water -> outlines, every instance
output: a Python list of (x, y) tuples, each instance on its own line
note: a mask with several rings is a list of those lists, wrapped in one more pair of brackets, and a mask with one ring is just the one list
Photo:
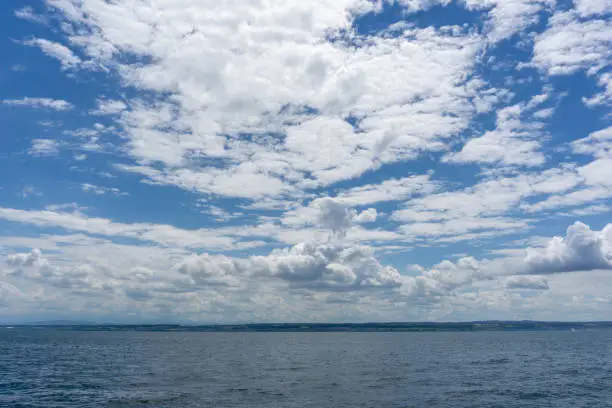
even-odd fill
[(612, 330), (547, 332), (385, 333), (237, 333), (75, 332), (50, 329), (0, 329), (0, 407), (317, 407), (505, 407), (612, 407)]

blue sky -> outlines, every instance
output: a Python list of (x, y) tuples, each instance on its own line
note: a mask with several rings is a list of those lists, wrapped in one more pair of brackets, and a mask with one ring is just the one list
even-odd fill
[(5, 2), (0, 5), (0, 124), (0, 320), (10, 322), (38, 319), (74, 318), (104, 321), (183, 321), (187, 322), (532, 319), (605, 319), (612, 311), (612, 228), (609, 224), (612, 192), (612, 69), (610, 0), (486, 0), (316, 1), (224, 2), (189, 0), (46, 0)]

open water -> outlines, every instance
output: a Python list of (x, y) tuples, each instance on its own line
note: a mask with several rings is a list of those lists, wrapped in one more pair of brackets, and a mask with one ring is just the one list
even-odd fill
[(612, 407), (612, 330), (528, 332), (386, 333), (246, 333), (92, 332), (26, 328), (0, 329), (0, 407), (176, 407), (180, 408), (199, 407), (377, 407), (553, 407), (557, 408)]

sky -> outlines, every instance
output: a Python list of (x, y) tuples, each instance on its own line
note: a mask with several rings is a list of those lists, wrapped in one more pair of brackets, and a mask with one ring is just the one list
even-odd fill
[(289, 322), (448, 321), (493, 319), (604, 320), (612, 317), (612, 0), (226, 0), (14, 0), (0, 4), (0, 322), (67, 319), (103, 322)]

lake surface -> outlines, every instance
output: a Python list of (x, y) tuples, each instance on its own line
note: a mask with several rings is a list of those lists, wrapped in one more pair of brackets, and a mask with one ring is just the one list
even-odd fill
[(454, 407), (612, 407), (612, 330), (533, 332), (383, 333), (242, 333), (88, 332), (18, 328), (0, 330), (0, 407), (276, 407)]

